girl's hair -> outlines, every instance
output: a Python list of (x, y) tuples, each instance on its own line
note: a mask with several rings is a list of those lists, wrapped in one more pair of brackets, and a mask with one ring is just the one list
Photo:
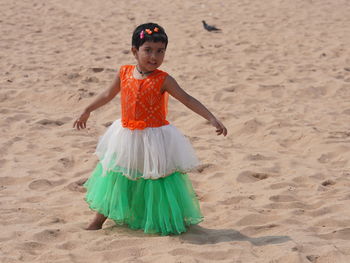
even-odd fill
[(134, 31), (132, 37), (132, 46), (136, 47), (137, 51), (146, 41), (153, 42), (161, 42), (165, 44), (166, 48), (168, 43), (168, 38), (163, 28), (157, 24), (153, 23), (146, 23), (138, 26)]

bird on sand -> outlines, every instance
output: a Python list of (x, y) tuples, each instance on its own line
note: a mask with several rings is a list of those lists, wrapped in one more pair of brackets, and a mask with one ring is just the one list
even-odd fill
[(216, 27), (212, 25), (208, 25), (203, 19), (202, 21), (203, 25), (204, 29), (205, 29), (210, 32), (212, 31), (216, 31), (217, 32), (221, 31), (221, 29), (217, 28)]

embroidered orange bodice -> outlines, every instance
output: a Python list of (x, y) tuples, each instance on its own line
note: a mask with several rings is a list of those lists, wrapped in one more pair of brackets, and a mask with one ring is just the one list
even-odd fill
[(135, 67), (134, 65), (125, 65), (120, 68), (121, 94), (122, 126), (131, 129), (143, 129), (147, 127), (159, 127), (170, 123), (166, 119), (167, 112), (168, 94), (167, 92), (161, 93), (161, 88), (164, 81), (168, 74), (167, 73), (157, 69), (144, 79), (138, 79), (134, 78), (133, 74)]

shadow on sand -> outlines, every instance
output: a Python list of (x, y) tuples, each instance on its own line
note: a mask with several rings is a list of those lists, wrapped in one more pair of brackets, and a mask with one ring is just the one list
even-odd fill
[(247, 241), (256, 246), (262, 246), (272, 244), (277, 244), (287, 242), (293, 240), (288, 236), (269, 236), (255, 237), (251, 237), (244, 235), (237, 231), (230, 229), (219, 229), (221, 230), (214, 229), (210, 229), (204, 228), (198, 225), (194, 225), (189, 228), (188, 232), (184, 233), (179, 236), (180, 240), (191, 243), (198, 244), (214, 244), (222, 242), (241, 241)]

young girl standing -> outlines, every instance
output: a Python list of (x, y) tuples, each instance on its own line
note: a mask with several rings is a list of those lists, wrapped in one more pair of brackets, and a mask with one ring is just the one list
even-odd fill
[(73, 124), (78, 130), (85, 128), (90, 113), (108, 102), (121, 92), (121, 118), (113, 122), (99, 140), (95, 153), (99, 157), (99, 162), (84, 186), (87, 190), (86, 200), (90, 208), (98, 213), (86, 229), (91, 230), (100, 229), (107, 218), (114, 220), (118, 224), (126, 224), (133, 229), (142, 229), (146, 233), (157, 233), (161, 235), (179, 234), (187, 231), (186, 227), (192, 224), (197, 224), (203, 220), (198, 201), (190, 180), (186, 172), (198, 165), (198, 160), (188, 139), (166, 120), (168, 96), (170, 94), (189, 108), (209, 121), (216, 129), (217, 134), (226, 136), (227, 131), (224, 125), (207, 109), (197, 100), (185, 92), (170, 75), (158, 69), (163, 61), (168, 41), (167, 35), (162, 27), (153, 23), (139, 25), (134, 31), (132, 38), (132, 52), (137, 61), (137, 65), (126, 65), (121, 67), (112, 86), (93, 101)]

